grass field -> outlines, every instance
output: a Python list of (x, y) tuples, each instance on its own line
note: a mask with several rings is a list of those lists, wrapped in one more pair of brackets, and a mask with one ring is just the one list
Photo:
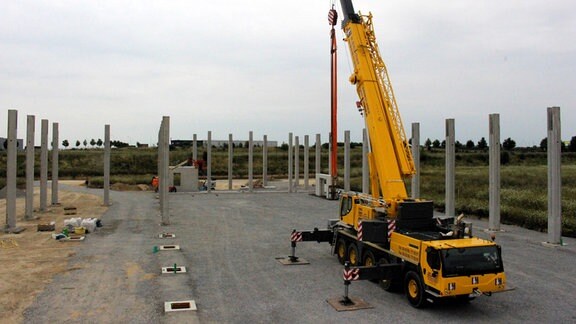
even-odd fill
[[(547, 185), (547, 166), (536, 165), (538, 166), (513, 165), (503, 167), (501, 171), (501, 218), (503, 223), (516, 224), (528, 228), (543, 231), (547, 229), (548, 206)], [(484, 217), (488, 217), (489, 191), (488, 167), (475, 167), (465, 166), (456, 168), (456, 208), (458, 213), (470, 214)], [(562, 170), (562, 207), (564, 236), (576, 236), (576, 187), (570, 184), (576, 183), (576, 165), (563, 165)], [(423, 166), (421, 176), (421, 193), (423, 197), (434, 200), (437, 208), (443, 211), (445, 196), (444, 192), (445, 182), (444, 167), (427, 167)]]

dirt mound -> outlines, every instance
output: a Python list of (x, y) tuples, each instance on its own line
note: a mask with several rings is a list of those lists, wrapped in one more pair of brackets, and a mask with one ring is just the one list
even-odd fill
[[(25, 197), (26, 194), (24, 190), (17, 189), (16, 192), (16, 197), (18, 198)], [(7, 192), (7, 188), (5, 187), (1, 189), (0, 190), (0, 199), (5, 199), (6, 197)]]
[[(37, 294), (44, 290), (45, 286), (52, 281), (53, 276), (75, 270), (68, 266), (68, 259), (75, 254), (74, 248), (82, 243), (76, 242), (69, 242), (63, 243), (52, 238), (52, 234), (62, 231), (63, 225), (63, 220), (71, 216), (65, 215), (64, 206), (72, 206), (77, 207), (77, 217), (101, 217), (108, 207), (102, 206), (102, 199), (98, 196), (74, 192), (61, 191), (59, 196), (60, 206), (49, 206), (45, 213), (35, 212), (34, 216), (40, 218), (30, 221), (24, 221), (25, 199), (21, 198), (16, 200), (17, 212), (17, 225), (26, 228), (24, 232), (17, 234), (6, 234), (0, 231), (0, 277), (2, 281), (0, 288), (0, 303), (1, 323), (22, 323), (22, 312), (32, 303)], [(52, 221), (56, 222), (56, 232), (37, 232), (37, 225), (49, 223)], [(34, 189), (34, 207), (38, 210), (40, 197), (38, 188)], [(0, 200), (0, 215), (4, 215), (6, 211), (6, 200)]]
[(144, 184), (141, 184), (137, 185), (140, 189), (142, 191), (147, 191), (151, 190), (150, 186)]

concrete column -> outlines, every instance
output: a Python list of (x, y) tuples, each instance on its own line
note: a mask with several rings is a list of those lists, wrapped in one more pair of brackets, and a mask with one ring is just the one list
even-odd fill
[(52, 162), (51, 179), (52, 177), (51, 185), (52, 189), (51, 194), (51, 205), (58, 205), (58, 189), (59, 167), (59, 124), (55, 122), (52, 125)]
[(294, 176), (295, 180), (294, 187), (296, 192), (298, 191), (299, 185), (300, 176), (299, 171), (299, 137), (295, 135), (294, 154)]
[(305, 134), (304, 139), (304, 186), (306, 191), (308, 191), (309, 187), (309, 136)]
[(233, 181), (232, 177), (233, 171), (233, 134), (229, 134), (228, 147), (228, 189), (232, 191), (233, 185)]
[(445, 216), (456, 216), (455, 213), (455, 123), (454, 119), (446, 119), (446, 128), (445, 151), (446, 156), (445, 165), (445, 191), (446, 189), (445, 198)]
[(293, 191), (292, 165), (293, 161), (293, 133), (289, 133), (288, 154), (288, 178), (289, 192), (292, 193)]
[(248, 176), (249, 192), (253, 193), (253, 132), (249, 130), (249, 145), (248, 149), (249, 153), (248, 166)]
[(413, 199), (420, 198), (420, 127), (420, 123), (412, 123), (412, 154), (415, 166), (416, 173), (411, 180), (411, 194)]
[(161, 162), (162, 169), (159, 178), (159, 187), (160, 199), (162, 203), (161, 207), (162, 225), (170, 225), (169, 210), (169, 202), (168, 198), (169, 182), (169, 153), (170, 125), (170, 116), (163, 116), (161, 130)]
[[(316, 148), (315, 155), (315, 179), (321, 172), (321, 134), (316, 134), (315, 145), (315, 150)], [(320, 184), (316, 183), (315, 185), (317, 186)]]
[(346, 191), (350, 191), (350, 131), (346, 130), (344, 134), (345, 139), (344, 156), (344, 190)]
[(162, 181), (160, 178), (162, 174), (163, 166), (163, 152), (164, 142), (163, 138), (164, 130), (164, 120), (162, 120), (160, 126), (158, 133), (157, 150), (157, 174), (159, 182), (158, 183), (158, 195), (160, 210), (160, 215), (162, 216), (163, 207), (164, 201), (164, 197), (166, 197), (162, 195), (161, 187)]
[(370, 176), (368, 162), (369, 145), (368, 136), (366, 129), (364, 127), (363, 131), (363, 135), (362, 158), (362, 192), (365, 194), (369, 194), (370, 190), (369, 178)]
[(47, 193), (48, 171), (48, 119), (41, 119), (41, 149), (40, 164), (41, 168), (40, 177), (40, 212), (47, 212)]
[[(333, 162), (332, 159), (332, 153), (331, 155), (332, 149), (332, 140), (331, 142), (332, 136), (330, 131), (328, 137), (329, 138), (328, 145), (329, 143), (328, 150), (328, 174), (331, 175), (331, 171), (332, 169), (331, 167)], [(336, 182), (332, 185), (336, 186)]]
[(193, 134), (193, 146), (192, 157), (195, 162), (198, 158), (197, 141), (197, 134)]
[(207, 177), (206, 181), (207, 187), (207, 192), (211, 192), (212, 183), (211, 174), (212, 172), (211, 167), (211, 152), (212, 148), (211, 135), (211, 131), (208, 131), (207, 146), (207, 162), (206, 160), (207, 166)]
[(6, 230), (12, 230), (16, 228), (16, 207), (17, 163), (17, 110), (8, 110), (7, 144), (6, 185)]
[(104, 205), (109, 207), (110, 203), (110, 158), (111, 154), (110, 139), (110, 125), (105, 125), (104, 156), (104, 182), (103, 186), (104, 192)]
[(490, 114), (489, 117), (489, 224), (488, 229), (492, 231), (499, 231), (501, 222), (500, 217), (500, 184), (501, 186), (500, 177), (500, 123), (499, 114)]
[(27, 129), (26, 152), (26, 191), (25, 214), (25, 220), (32, 220), (34, 217), (33, 213), (34, 197), (34, 179), (35, 145), (35, 115), (27, 115)]
[(561, 231), (562, 233), (561, 196), (561, 128), (560, 107), (549, 107), (547, 110), (548, 131), (547, 142), (548, 168), (548, 243), (553, 244), (562, 244)]
[(268, 178), (267, 174), (268, 164), (268, 146), (267, 135), (263, 135), (263, 146), (262, 150), (263, 158), (263, 170), (262, 175), (263, 181), (263, 185), (265, 188), (268, 184), (267, 178)]

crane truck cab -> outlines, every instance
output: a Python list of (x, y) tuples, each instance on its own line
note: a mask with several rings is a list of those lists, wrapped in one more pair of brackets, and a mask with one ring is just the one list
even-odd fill
[(404, 264), (403, 279), (404, 289), (408, 300), (414, 307), (420, 307), (440, 298), (454, 298), (467, 300), (483, 294), (489, 295), (506, 290), (506, 282), (501, 255), (501, 248), (493, 242), (474, 237), (449, 239), (436, 239), (424, 237), (421, 233), (395, 233), (391, 236), (390, 253), (398, 255)]

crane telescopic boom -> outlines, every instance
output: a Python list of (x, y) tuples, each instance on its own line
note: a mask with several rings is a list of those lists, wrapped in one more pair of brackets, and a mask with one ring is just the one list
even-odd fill
[(377, 199), (382, 197), (387, 203), (391, 214), (395, 213), (397, 203), (408, 198), (404, 179), (415, 174), (415, 166), (401, 119), (392, 87), (385, 64), (380, 55), (372, 23), (372, 15), (364, 16), (355, 13), (351, 0), (341, 0), (344, 16), (342, 26), (352, 59), (354, 70), (349, 79), (356, 87), (362, 112), (364, 116), (370, 145), (369, 161), (372, 183), (372, 196)]

